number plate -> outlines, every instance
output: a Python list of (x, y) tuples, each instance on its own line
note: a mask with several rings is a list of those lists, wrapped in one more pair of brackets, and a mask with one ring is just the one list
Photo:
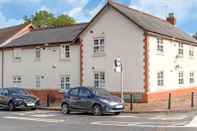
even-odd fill
[(117, 105), (116, 108), (123, 108), (123, 105)]
[(34, 107), (36, 105), (33, 103), (27, 103), (27, 107), (28, 106)]

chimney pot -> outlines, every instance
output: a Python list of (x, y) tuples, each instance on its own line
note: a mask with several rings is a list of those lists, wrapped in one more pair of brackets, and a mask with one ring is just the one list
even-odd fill
[(169, 15), (166, 20), (168, 20), (166, 21), (173, 25), (176, 25), (176, 19), (174, 15), (174, 13), (169, 13)]

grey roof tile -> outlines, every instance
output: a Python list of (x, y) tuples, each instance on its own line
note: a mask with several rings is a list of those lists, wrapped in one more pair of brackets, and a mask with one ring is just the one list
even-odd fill
[(86, 26), (88, 24), (84, 23), (81, 23), (83, 24), (77, 24), (66, 26), (59, 27), (36, 30), (33, 31), (28, 33), (21, 37), (4, 46), (5, 47), (16, 47), (32, 45), (48, 44), (68, 42), (72, 42), (78, 35)]
[(165, 20), (159, 18), (142, 12), (128, 7), (114, 2), (110, 2), (109, 4), (113, 7), (118, 10), (118, 11), (126, 16), (140, 27), (144, 29), (145, 31), (154, 32), (152, 33), (157, 33), (168, 36), (176, 38), (187, 41), (197, 43), (197, 42), (193, 37), (181, 30), (175, 26), (169, 23)]

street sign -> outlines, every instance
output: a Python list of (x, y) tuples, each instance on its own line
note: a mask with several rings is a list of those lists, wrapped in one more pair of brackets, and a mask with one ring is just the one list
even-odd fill
[(122, 72), (122, 65), (121, 60), (122, 59), (118, 58), (114, 60), (114, 71), (119, 73)]

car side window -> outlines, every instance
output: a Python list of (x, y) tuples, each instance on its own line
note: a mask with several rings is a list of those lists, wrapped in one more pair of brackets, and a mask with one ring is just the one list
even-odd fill
[(86, 97), (86, 98), (91, 96), (91, 94), (89, 90), (85, 89), (80, 89), (79, 94), (80, 97)]
[(0, 89), (0, 95), (3, 95), (3, 89)]
[(7, 96), (8, 95), (8, 91), (5, 89), (0, 89), (0, 95), (3, 96)]
[(78, 89), (73, 89), (68, 93), (72, 96), (78, 96)]

